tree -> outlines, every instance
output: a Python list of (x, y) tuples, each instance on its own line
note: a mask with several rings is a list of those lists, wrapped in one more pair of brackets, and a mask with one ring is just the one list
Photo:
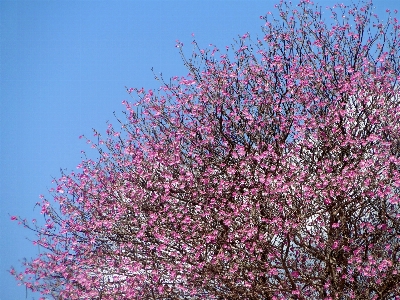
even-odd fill
[(277, 6), (278, 16), (265, 15), (264, 37), (253, 43), (247, 33), (223, 55), (217, 48), (206, 50), (196, 48), (191, 58), (186, 59), (178, 42), (183, 60), (191, 73), (185, 77), (173, 78), (156, 92), (139, 89), (127, 89), (137, 98), (131, 103), (126, 102), (126, 120), (120, 120), (121, 131), (110, 125), (105, 138), (95, 131), (97, 142), (92, 145), (100, 152), (98, 160), (84, 159), (78, 173), (62, 174), (53, 191), (54, 200), (59, 208), (44, 199), (41, 205), (47, 223), (42, 227), (31, 225), (21, 219), (23, 225), (37, 231), (39, 245), (46, 250), (25, 264), (25, 273), (11, 272), (28, 287), (59, 299), (400, 299), (400, 139), (399, 56), (400, 26), (395, 16), (382, 23), (372, 12), (372, 3), (363, 3), (360, 7), (339, 5), (331, 9), (333, 24), (325, 23), (320, 9), (306, 0), (293, 7), (283, 1)]

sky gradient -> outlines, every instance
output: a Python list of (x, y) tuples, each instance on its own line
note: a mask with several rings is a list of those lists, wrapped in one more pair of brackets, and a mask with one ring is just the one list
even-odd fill
[[(179, 40), (184, 43), (184, 53), (189, 57), (192, 51), (192, 33), (202, 49), (213, 43), (221, 49), (232, 43), (234, 38), (249, 32), (253, 40), (262, 36), (260, 16), (274, 10), (273, 6), (277, 1), (224, 1), (220, 0), (208, 1), (36, 1), (0, 1), (0, 189), (0, 300), (39, 299), (38, 295), (19, 287), (7, 271), (13, 266), (22, 271), (21, 262), (24, 257), (28, 259), (37, 256), (38, 250), (29, 240), (34, 238), (33, 234), (10, 220), (10, 216), (15, 215), (31, 220), (35, 218), (41, 220), (40, 209), (35, 206), (40, 194), (49, 196), (47, 190), (52, 187), (51, 180), (60, 176), (60, 168), (72, 171), (81, 161), (81, 150), (85, 150), (89, 157), (97, 155), (79, 136), (83, 134), (91, 137), (93, 127), (103, 134), (107, 126), (105, 122), (116, 123), (113, 112), (121, 116), (122, 100), (130, 100), (124, 86), (151, 89), (156, 89), (162, 84), (155, 80), (151, 68), (157, 74), (162, 73), (165, 80), (174, 75), (185, 76), (188, 72), (181, 60), (174, 41)], [(381, 0), (376, 5), (376, 12), (383, 17), (385, 9), (400, 9), (397, 0)], [(338, 1), (318, 1), (323, 8)]]

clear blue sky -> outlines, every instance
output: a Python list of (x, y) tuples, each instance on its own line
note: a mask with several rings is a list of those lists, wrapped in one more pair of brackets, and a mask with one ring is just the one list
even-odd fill
[[(32, 238), (33, 234), (10, 221), (10, 215), (17, 215), (29, 219), (40, 218), (40, 210), (34, 208), (40, 194), (48, 195), (47, 191), (51, 186), (52, 177), (59, 177), (61, 168), (74, 169), (81, 159), (80, 151), (84, 150), (90, 155), (95, 153), (78, 137), (82, 134), (91, 135), (93, 127), (104, 133), (107, 119), (114, 122), (113, 112), (123, 111), (122, 100), (128, 99), (124, 86), (157, 89), (161, 84), (154, 80), (151, 68), (157, 73), (162, 72), (165, 78), (175, 75), (184, 75), (188, 73), (181, 61), (178, 51), (174, 46), (177, 39), (184, 43), (184, 52), (190, 56), (193, 32), (201, 48), (211, 43), (223, 48), (232, 43), (232, 39), (247, 32), (253, 37), (262, 36), (261, 28), (263, 21), (258, 17), (269, 11), (274, 11), (273, 6), (279, 0), (207, 1), (87, 1), (0, 1), (0, 164), (0, 300), (13, 300), (26, 299), (25, 287), (18, 287), (16, 282), (7, 272), (12, 265), (21, 271), (20, 262), (24, 257), (28, 259), (36, 256), (38, 249), (26, 238)], [(381, 16), (386, 8), (400, 8), (396, 0), (376, 0), (376, 10)], [(338, 1), (317, 1), (323, 8)], [(38, 295), (28, 291), (27, 299), (39, 299)]]

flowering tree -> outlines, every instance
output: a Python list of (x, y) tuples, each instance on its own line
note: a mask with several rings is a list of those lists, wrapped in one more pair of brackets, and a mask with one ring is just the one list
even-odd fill
[(398, 88), (400, 27), (395, 16), (382, 23), (372, 12), (372, 3), (364, 3), (362, 7), (337, 6), (331, 10), (333, 20), (331, 26), (325, 22), (320, 10), (305, 0), (293, 7), (281, 2), (277, 7), (279, 16), (267, 15), (263, 38), (252, 43), (248, 34), (240, 38), (236, 49), (221, 55), (217, 48), (204, 51), (196, 47), (191, 59), (182, 58), (191, 73), (185, 78), (173, 78), (156, 92), (128, 88), (135, 101), (126, 103), (126, 117), (120, 130), (110, 125), (105, 138), (95, 131), (97, 142), (92, 145), (100, 152), (97, 160), (83, 160), (78, 173), (63, 174), (53, 191), (56, 206), (45, 200), (40, 204), (47, 223), (42, 227), (31, 225), (20, 219), (22, 224), (38, 232), (37, 243), (46, 250), (27, 263), (25, 273), (11, 272), (29, 288), (62, 299), (400, 299), (400, 101)]

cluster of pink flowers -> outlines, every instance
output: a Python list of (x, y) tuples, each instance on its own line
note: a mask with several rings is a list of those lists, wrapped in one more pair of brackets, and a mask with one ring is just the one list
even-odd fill
[[(398, 92), (400, 26), (396, 18), (389, 18), (385, 24), (371, 16), (371, 3), (359, 8), (339, 6), (332, 10), (333, 24), (330, 28), (309, 1), (301, 1), (297, 7), (291, 8), (282, 2), (278, 5), (279, 17), (268, 14), (263, 38), (252, 44), (249, 33), (242, 36), (236, 49), (229, 49), (218, 58), (219, 49), (206, 50), (198, 49), (192, 59), (183, 59), (191, 74), (183, 78), (175, 77), (157, 92), (131, 88), (128, 93), (135, 96), (133, 103), (126, 102), (126, 120), (120, 120), (121, 130), (110, 125), (104, 138), (96, 132), (97, 143), (90, 142), (99, 152), (99, 160), (84, 160), (79, 166), (79, 171), (66, 174), (56, 181), (53, 200), (60, 208), (43, 199), (42, 208), (46, 223), (42, 228), (22, 222), (38, 232), (37, 243), (45, 249), (38, 257), (26, 263), (24, 272), (10, 272), (27, 287), (61, 299), (400, 299), (400, 96)], [(202, 61), (196, 68), (195, 57)], [(182, 54), (182, 43), (176, 42)]]

